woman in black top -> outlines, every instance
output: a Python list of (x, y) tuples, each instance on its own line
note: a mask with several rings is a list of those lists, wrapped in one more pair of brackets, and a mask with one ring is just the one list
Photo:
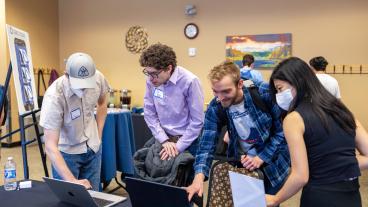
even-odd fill
[[(286, 200), (295, 194), (303, 187), (300, 207), (313, 207), (346, 206), (353, 207), (362, 205), (360, 196), (358, 179), (361, 170), (368, 168), (368, 134), (345, 105), (326, 90), (306, 63), (298, 58), (292, 57), (280, 63), (273, 72), (270, 79), (271, 90), (279, 106), (287, 112), (283, 122), (283, 127), (291, 158), (291, 172), (284, 185), (276, 195), (266, 195), (267, 206), (275, 206)], [(359, 151), (359, 155), (355, 154), (355, 149)]]

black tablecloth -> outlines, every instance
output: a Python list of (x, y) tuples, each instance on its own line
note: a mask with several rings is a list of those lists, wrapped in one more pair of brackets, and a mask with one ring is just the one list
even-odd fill
[[(58, 199), (49, 188), (46, 183), (40, 181), (36, 181), (32, 180), (32, 188), (27, 189), (23, 189), (12, 191), (5, 191), (3, 186), (0, 186), (0, 206), (9, 207), (26, 207), (24, 206), (31, 207), (67, 207), (71, 205), (60, 202)], [(114, 206), (117, 207), (132, 207), (129, 199), (125, 201)]]

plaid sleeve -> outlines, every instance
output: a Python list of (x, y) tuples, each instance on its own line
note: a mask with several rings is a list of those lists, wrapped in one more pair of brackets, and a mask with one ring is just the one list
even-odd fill
[(269, 85), (268, 83), (264, 83), (259, 86), (259, 91), (262, 98), (265, 102), (270, 110), (270, 111), (272, 118), (272, 125), (269, 140), (265, 145), (264, 149), (260, 152), (259, 151), (258, 155), (264, 162), (271, 164), (273, 157), (278, 149), (278, 148), (286, 146), (286, 142), (283, 131), (281, 119), (281, 112), (279, 106), (273, 101), (271, 96), (269, 92)]
[(199, 147), (196, 156), (194, 166), (195, 174), (202, 173), (207, 177), (208, 177), (215, 151), (219, 133), (218, 128), (217, 105), (214, 99), (210, 104), (206, 112), (204, 124), (203, 129), (202, 136), (199, 143)]

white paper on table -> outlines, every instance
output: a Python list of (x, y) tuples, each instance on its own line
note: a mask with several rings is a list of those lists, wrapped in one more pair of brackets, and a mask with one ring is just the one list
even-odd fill
[(234, 205), (234, 207), (266, 207), (265, 193), (263, 180), (262, 180), (245, 175), (230, 171), (229, 170), (229, 175)]

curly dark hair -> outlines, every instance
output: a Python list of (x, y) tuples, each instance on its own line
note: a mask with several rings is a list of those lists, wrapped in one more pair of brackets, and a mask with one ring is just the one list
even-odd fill
[(317, 56), (319, 57), (315, 57), (310, 60), (309, 63), (315, 70), (320, 71), (325, 71), (328, 64), (327, 60), (323, 57), (321, 56)]
[(173, 71), (175, 68), (177, 63), (176, 59), (176, 55), (172, 48), (166, 45), (159, 43), (152, 45), (144, 51), (143, 52), (140, 57), (140, 65), (143, 67), (152, 67), (158, 70), (168, 70), (168, 66), (172, 64)]

